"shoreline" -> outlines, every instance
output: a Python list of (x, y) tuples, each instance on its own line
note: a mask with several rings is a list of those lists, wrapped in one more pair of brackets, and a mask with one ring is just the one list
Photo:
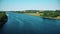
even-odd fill
[(49, 19), (60, 20), (60, 17), (56, 18), (58, 17), (52, 18), (54, 17), (42, 17), (45, 19)]

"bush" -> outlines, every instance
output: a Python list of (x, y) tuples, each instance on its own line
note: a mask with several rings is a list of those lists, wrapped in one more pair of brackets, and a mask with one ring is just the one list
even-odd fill
[(45, 17), (55, 17), (60, 16), (60, 11), (44, 11), (42, 16)]
[(3, 24), (5, 24), (7, 21), (7, 17), (5, 12), (1, 12), (0, 10), (0, 28), (2, 28)]
[(0, 19), (6, 16), (5, 12), (0, 12)]

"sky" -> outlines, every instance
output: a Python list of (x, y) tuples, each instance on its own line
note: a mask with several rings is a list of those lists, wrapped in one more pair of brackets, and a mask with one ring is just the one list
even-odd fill
[(0, 11), (15, 11), (28, 10), (60, 10), (60, 0), (0, 0)]

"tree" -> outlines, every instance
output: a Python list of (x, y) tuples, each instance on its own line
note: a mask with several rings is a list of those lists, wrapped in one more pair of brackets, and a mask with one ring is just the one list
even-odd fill
[(7, 17), (5, 12), (1, 11), (0, 12), (0, 28), (2, 28), (3, 24), (5, 24), (7, 21)]

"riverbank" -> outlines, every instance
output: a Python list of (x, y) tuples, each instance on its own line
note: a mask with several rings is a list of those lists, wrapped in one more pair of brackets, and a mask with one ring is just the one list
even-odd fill
[(41, 16), (43, 18), (54, 19), (60, 20), (60, 16), (54, 17), (44, 17), (40, 15), (43, 15), (43, 13), (39, 14), (38, 12), (38, 14), (34, 13), (23, 13), (25, 14), (33, 16), (39, 16), (40, 17)]
[(58, 17), (44, 17), (42, 18), (53, 19), (60, 20), (60, 16), (56, 16)]
[(40, 14), (38, 13), (23, 13), (25, 14), (33, 16), (40, 16)]
[(5, 24), (7, 22), (8, 18), (5, 12), (0, 12), (0, 28), (2, 28), (3, 24)]

